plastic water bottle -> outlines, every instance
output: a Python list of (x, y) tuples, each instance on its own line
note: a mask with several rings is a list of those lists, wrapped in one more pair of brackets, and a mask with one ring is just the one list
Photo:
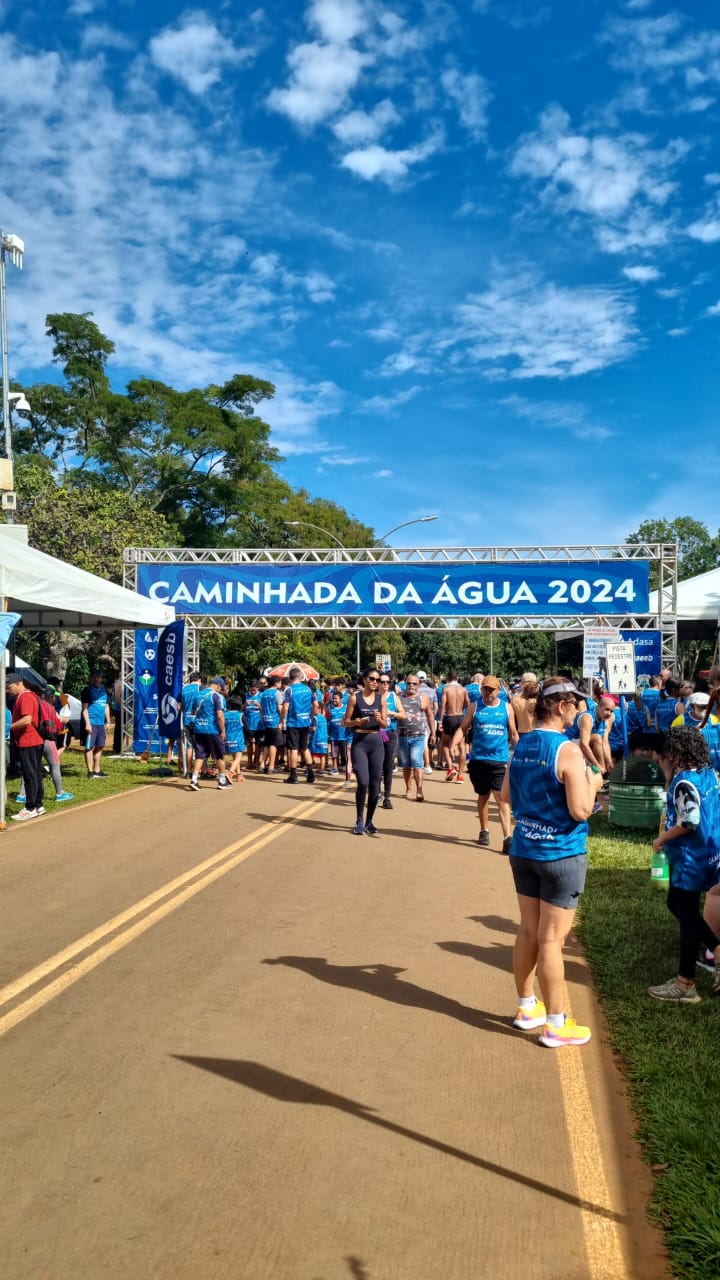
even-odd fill
[(669, 873), (670, 869), (667, 855), (664, 849), (658, 851), (653, 850), (651, 865), (651, 876), (653, 884), (660, 888), (669, 888)]

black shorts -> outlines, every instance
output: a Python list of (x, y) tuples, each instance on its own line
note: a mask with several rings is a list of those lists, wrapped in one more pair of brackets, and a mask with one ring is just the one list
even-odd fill
[(451, 738), (462, 725), (465, 716), (461, 715), (444, 716), (442, 723), (442, 733)]
[(510, 854), (510, 860), (516, 891), (520, 895), (537, 899), (548, 904), (566, 909), (575, 909), (585, 886), (587, 867), (587, 855), (583, 854), (552, 860), (543, 860)]
[(253, 742), (263, 743), (265, 730), (263, 728), (251, 729), (244, 728), (244, 731), (246, 739)]
[(218, 734), (208, 734), (195, 731), (195, 752), (197, 759), (206, 759), (211, 758), (217, 761), (224, 759), (226, 752), (224, 739)]
[(286, 726), (286, 745), (289, 750), (297, 750), (303, 752), (308, 749), (311, 731), (309, 727)]
[(468, 773), (474, 789), (477, 795), (481, 796), (500, 791), (504, 781), (507, 764), (489, 761), (471, 759), (467, 765)]
[(274, 747), (280, 749), (284, 744), (284, 735), (282, 729), (278, 726), (271, 728), (266, 728), (263, 733), (263, 745), (267, 748)]

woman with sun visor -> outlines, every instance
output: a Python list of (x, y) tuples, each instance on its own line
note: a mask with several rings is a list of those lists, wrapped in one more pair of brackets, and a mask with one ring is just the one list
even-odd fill
[[(536, 728), (520, 738), (507, 771), (501, 795), (510, 804), (516, 821), (510, 858), (521, 917), (513, 954), (513, 970), (520, 1004), (513, 1025), (524, 1031), (541, 1028), (540, 1043), (550, 1048), (583, 1045), (591, 1038), (590, 1028), (579, 1026), (565, 1014), (563, 950), (585, 882), (587, 824), (603, 781), (601, 767), (587, 763), (577, 743), (568, 739), (564, 730), (573, 722), (583, 695), (571, 681), (552, 675), (542, 682), (535, 707)], [(534, 989), (536, 969), (542, 1000), (536, 997)]]

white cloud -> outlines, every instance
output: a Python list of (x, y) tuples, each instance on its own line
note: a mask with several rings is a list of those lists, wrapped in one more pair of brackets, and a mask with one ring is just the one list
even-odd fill
[(662, 273), (656, 268), (652, 266), (640, 265), (634, 266), (627, 266), (623, 268), (623, 272), (626, 277), (631, 280), (638, 283), (648, 283), (660, 279)]
[(531, 275), (501, 278), (483, 293), (470, 295), (465, 303), (456, 308), (457, 330), (450, 342), (462, 343), (470, 360), (487, 365), (486, 375), (496, 380), (500, 378), (525, 379), (537, 377), (564, 378), (577, 376), (607, 367), (626, 357), (634, 345), (635, 329), (633, 322), (634, 306), (614, 290), (598, 288), (569, 288), (540, 282)]
[(367, 18), (364, 7), (356, 0), (312, 0), (307, 15), (309, 23), (318, 30), (322, 38), (333, 44), (341, 44), (348, 43), (366, 30)]
[(720, 213), (716, 214), (710, 214), (695, 221), (687, 227), (687, 233), (691, 238), (706, 244), (715, 243), (720, 240)]
[(670, 234), (668, 224), (657, 217), (657, 211), (667, 202), (676, 185), (666, 175), (689, 150), (684, 142), (676, 139), (661, 150), (652, 150), (642, 135), (632, 134), (591, 136), (572, 130), (568, 114), (555, 104), (543, 113), (538, 130), (520, 139), (511, 162), (511, 173), (546, 184), (542, 188), (542, 197), (561, 211), (577, 211), (596, 221), (595, 233), (600, 246), (608, 252), (620, 252), (628, 248), (664, 243)]
[(103, 49), (112, 48), (123, 51), (131, 50), (134, 46), (133, 42), (126, 34), (107, 24), (97, 24), (88, 24), (82, 31), (81, 44), (83, 49), (87, 51), (99, 48)]
[(615, 67), (631, 72), (636, 79), (650, 78), (661, 84), (675, 83), (676, 102), (686, 110), (705, 110), (714, 100), (711, 95), (694, 93), (699, 87), (720, 85), (720, 30), (687, 30), (688, 17), (676, 11), (659, 16), (635, 19), (613, 18), (606, 24), (605, 37), (613, 47), (611, 61)]
[(350, 151), (342, 158), (341, 165), (357, 175), (369, 181), (378, 179), (391, 185), (407, 177), (411, 167), (422, 162), (438, 150), (442, 142), (441, 134), (435, 134), (422, 143), (411, 147), (392, 151), (378, 144), (373, 144), (366, 147)]
[(681, 289), (678, 287), (669, 287), (667, 288), (658, 288), (656, 291), (657, 296), (665, 300), (674, 299), (681, 295)]
[(385, 469), (381, 469), (373, 473), (374, 478), (390, 478), (393, 474), (392, 470)]
[(487, 109), (491, 96), (488, 84), (484, 77), (476, 73), (461, 73), (458, 68), (447, 68), (442, 75), (441, 80), (444, 90), (456, 107), (460, 122), (473, 138), (478, 139), (484, 138), (487, 130)]
[(352, 466), (364, 464), (370, 461), (369, 456), (349, 455), (334, 453), (327, 455), (323, 455), (320, 463), (324, 466)]
[(240, 64), (252, 59), (254, 53), (251, 49), (235, 47), (203, 13), (184, 15), (178, 27), (164, 29), (159, 35), (152, 38), (149, 45), (150, 57), (155, 66), (181, 82), (194, 94), (202, 95), (220, 80), (225, 67)]
[(500, 400), (499, 404), (510, 411), (515, 417), (549, 429), (566, 430), (575, 438), (597, 441), (606, 440), (615, 434), (611, 429), (595, 424), (588, 420), (587, 408), (583, 404), (567, 401), (534, 401), (518, 395), (511, 395)]
[(358, 411), (364, 414), (370, 414), (384, 416), (405, 405), (411, 401), (425, 389), (419, 385), (415, 385), (393, 395), (384, 396), (380, 395), (375, 395), (363, 403)]
[(338, 139), (346, 145), (365, 144), (376, 141), (387, 129), (401, 121), (401, 117), (389, 99), (384, 99), (372, 111), (354, 110), (345, 115), (333, 124), (333, 131)]
[(705, 314), (709, 316), (720, 316), (720, 300), (716, 304), (709, 306), (706, 310)]
[(716, 186), (720, 185), (720, 173), (712, 172), (705, 175), (703, 181), (710, 186)]
[(271, 109), (286, 115), (298, 125), (310, 127), (319, 123), (339, 110), (358, 81), (368, 56), (350, 46), (312, 42), (297, 46), (288, 56), (290, 80), (287, 88), (272, 90), (267, 101)]
[(676, 328), (672, 328), (667, 331), (668, 336), (675, 338), (687, 335), (691, 331), (686, 327), (680, 327)]

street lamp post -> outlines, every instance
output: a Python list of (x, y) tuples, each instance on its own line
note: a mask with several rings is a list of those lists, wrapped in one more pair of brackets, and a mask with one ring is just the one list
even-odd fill
[[(9, 257), (14, 266), (21, 270), (24, 251), (24, 242), (18, 237), (8, 233), (0, 228), (0, 338), (2, 389), (2, 412), (4, 439), (4, 455), (7, 462), (12, 484), (12, 435), (10, 409), (8, 344), (6, 294), (6, 259)], [(13, 523), (12, 506), (9, 502), (6, 508), (7, 523)]]
[[(377, 546), (398, 530), (414, 524), (431, 522), (437, 519), (437, 515), (428, 515), (403, 522), (395, 526), (374, 542), (372, 546)], [(285, 522), (288, 526), (295, 527), (301, 526), (313, 528), (331, 539), (342, 549), (346, 550), (345, 545), (333, 534), (325, 528), (306, 521), (294, 520)], [(360, 631), (359, 626), (356, 630), (356, 661), (358, 673), (360, 670), (361, 657), (360, 646)]]

